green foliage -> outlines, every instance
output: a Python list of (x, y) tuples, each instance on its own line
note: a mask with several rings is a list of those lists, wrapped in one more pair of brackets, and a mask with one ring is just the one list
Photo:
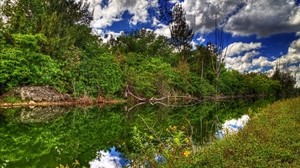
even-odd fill
[(194, 73), (190, 73), (191, 79), (190, 78), (191, 88), (189, 92), (190, 93), (196, 96), (205, 96), (215, 94), (215, 90), (214, 88), (206, 78), (202, 78), (198, 76), (198, 75)]
[(276, 90), (278, 90), (280, 86), (278, 82), (270, 78), (264, 74), (251, 73), (249, 74), (241, 74), (237, 71), (233, 70), (229, 71), (225, 71), (221, 74), (220, 83), (220, 92), (226, 95), (233, 95), (231, 96), (238, 95), (236, 96), (242, 95), (263, 96), (270, 96), (275, 95)]
[(210, 76), (211, 73), (213, 73), (213, 63), (212, 59), (215, 59), (214, 55), (207, 47), (203, 46), (197, 46), (195, 50), (191, 52), (191, 57), (188, 58), (188, 62), (190, 65), (191, 71), (195, 72), (196, 73), (200, 76), (210, 80), (212, 81), (212, 79)]
[(246, 90), (245, 86), (246, 84), (244, 79), (242, 75), (237, 71), (234, 70), (230, 71), (226, 71), (222, 73), (221, 77), (220, 81), (221, 79), (220, 89), (221, 93), (229, 95), (240, 95), (246, 93), (245, 88)]
[(16, 103), (21, 101), (19, 97), (12, 96), (8, 96), (4, 98), (3, 101), (3, 102), (12, 103)]
[(173, 83), (172, 78), (176, 75), (174, 70), (170, 64), (164, 62), (159, 58), (145, 58), (139, 54), (130, 53), (127, 57), (125, 71), (127, 83), (134, 88), (134, 90), (137, 94), (142, 95), (149, 97), (156, 95), (170, 95), (171, 89), (170, 85)]
[(25, 35), (17, 34), (12, 36), (12, 39), (15, 45), (10, 45), (5, 48), (1, 50), (0, 57), (0, 75), (1, 73), (0, 82), (0, 86), (2, 86), (0, 92), (4, 91), (11, 88), (22, 85), (55, 85), (55, 79), (57, 75), (61, 72), (56, 62), (50, 58), (50, 56), (39, 53), (38, 50), (40, 49), (41, 43), (46, 43), (44, 36), (40, 34), (35, 35)]
[(104, 53), (99, 55), (92, 58), (84, 58), (81, 63), (79, 69), (79, 74), (75, 83), (76, 93), (82, 94), (85, 92), (89, 94), (94, 96), (101, 95), (112, 95), (116, 93), (122, 89), (123, 85), (123, 75), (121, 70), (119, 66), (112, 55), (108, 53)]
[(111, 46), (112, 51), (113, 51), (117, 54), (124, 54), (135, 53), (143, 55), (145, 58), (148, 57), (159, 57), (163, 59), (164, 60), (170, 60), (172, 56), (172, 47), (169, 45), (168, 40), (166, 37), (157, 35), (152, 31), (144, 29), (142, 29), (128, 34), (124, 34), (118, 37), (116, 40), (112, 37), (110, 42), (109, 43)]
[[(211, 44), (207, 46), (197, 46), (195, 50), (191, 49), (190, 42), (193, 37), (193, 32), (186, 23), (185, 13), (180, 4), (176, 4), (173, 8), (170, 27), (171, 33), (171, 39), (155, 34), (155, 32), (144, 29), (126, 33), (116, 38), (111, 36), (109, 44), (101, 44), (99, 38), (91, 33), (90, 23), (92, 19), (92, 14), (89, 10), (89, 3), (85, 1), (65, 0), (20, 0), (16, 1), (6, 0), (1, 7), (0, 14), (7, 18), (5, 25), (0, 17), (0, 56), (1, 62), (0, 69), (0, 93), (14, 87), (26, 85), (52, 85), (61, 91), (76, 95), (88, 94), (94, 96), (100, 95), (113, 96), (119, 96), (123, 88), (128, 85), (131, 91), (140, 96), (151, 97), (178, 95), (191, 95), (200, 97), (214, 94), (231, 95), (251, 95), (260, 96), (275, 95), (279, 97), (285, 97), (296, 93), (294, 89), (295, 80), (289, 72), (281, 72), (277, 70), (272, 78), (259, 74), (241, 74), (236, 71), (226, 71), (224, 64), (224, 59), (217, 58), (220, 53), (216, 50), (218, 46)], [(176, 47), (178, 52), (174, 52)]]
[(141, 132), (137, 127), (133, 127), (133, 131), (132, 132), (133, 136), (131, 142), (134, 147), (134, 152), (129, 155), (129, 156), (132, 161), (131, 165), (139, 167), (143, 166), (152, 167), (181, 167), (186, 164), (190, 162), (192, 158), (191, 155), (193, 151), (192, 146), (192, 142), (190, 138), (186, 134), (186, 129), (183, 125), (179, 130), (176, 126), (171, 126), (166, 129), (163, 137), (159, 137), (156, 132), (151, 131), (154, 129), (149, 128), (150, 133), (145, 132)]
[(278, 81), (280, 85), (281, 86), (276, 89), (276, 96), (279, 98), (284, 98), (293, 96), (296, 90), (295, 91), (294, 85), (296, 84), (296, 80), (295, 77), (293, 77), (290, 71), (286, 71), (280, 70), (277, 66), (276, 69), (272, 77), (272, 79)]

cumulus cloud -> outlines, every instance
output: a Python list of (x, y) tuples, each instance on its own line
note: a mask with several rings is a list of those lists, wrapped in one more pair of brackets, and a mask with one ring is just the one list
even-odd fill
[(300, 88), (300, 63), (299, 65), (291, 66), (290, 65), (289, 70), (292, 72), (292, 76), (293, 74), (296, 79), (296, 82), (295, 87)]
[(227, 69), (233, 69), (237, 70), (242, 73), (247, 72), (264, 72), (270, 75), (272, 75), (277, 65), (283, 70), (287, 70), (291, 71), (296, 78), (296, 87), (300, 87), (300, 38), (291, 43), (286, 54), (283, 55), (272, 61), (270, 61), (268, 57), (263, 56), (262, 57), (258, 51), (263, 45), (260, 43), (244, 43), (238, 42), (230, 44), (227, 48), (228, 55), (225, 59), (225, 64)]
[[(239, 56), (231, 57), (226, 57), (225, 60), (226, 68), (230, 69), (234, 69), (239, 71), (240, 72), (248, 72), (255, 66), (256, 66), (259, 60), (253, 58), (259, 54), (259, 52), (255, 51), (249, 51), (251, 52), (247, 52), (244, 54)], [(253, 63), (254, 61), (255, 65)]]
[(234, 0), (236, 1), (228, 0), (184, 0), (183, 5), (186, 11), (187, 19), (191, 24), (195, 31), (204, 33), (205, 32), (209, 32), (213, 30), (215, 26), (215, 20), (221, 26), (223, 26), (225, 31), (230, 32), (235, 35), (250, 35), (255, 34), (259, 36), (266, 36), (286, 32), (294, 32), (299, 31), (300, 25), (300, 6), (297, 5), (294, 0)]
[(253, 50), (256, 49), (257, 49), (261, 48), (262, 44), (258, 42), (259, 43), (254, 43), (252, 42), (250, 43), (236, 42), (234, 43), (233, 43), (227, 46), (224, 50), (226, 53), (228, 57), (233, 56), (240, 53)]
[(171, 33), (169, 27), (169, 26), (161, 24), (159, 24), (154, 32), (159, 35), (161, 35), (165, 36), (169, 38), (171, 37)]
[(300, 62), (300, 38), (296, 40), (291, 43), (288, 49), (288, 53), (282, 56), (279, 60), (281, 64), (299, 64)]
[(253, 66), (265, 67), (268, 66), (273, 66), (273, 63), (266, 58), (267, 57), (261, 56), (258, 58), (253, 60), (252, 63)]
[(260, 57), (260, 52), (257, 51), (262, 47), (262, 43), (252, 43), (254, 42), (248, 43), (236, 42), (229, 45), (228, 46), (228, 47), (223, 50), (223, 54), (226, 50), (227, 51), (227, 55), (225, 58), (225, 62), (226, 68), (238, 70), (240, 72), (260, 72), (265, 67), (272, 67), (274, 63), (270, 61), (267, 57), (261, 56)]
[(278, 68), (286, 69), (290, 70), (296, 78), (296, 87), (300, 88), (300, 38), (291, 43), (288, 49), (288, 50), (287, 54), (284, 55), (273, 61), (273, 64), (279, 64), (280, 67)]
[(157, 7), (158, 3), (157, 0), (152, 1), (150, 0), (121, 0), (123, 1), (117, 0), (109, 0), (107, 5), (103, 6), (99, 5), (103, 3), (103, 0), (88, 0), (90, 3), (91, 8), (94, 12), (94, 19), (92, 23), (91, 24), (93, 28), (104, 28), (108, 26), (110, 26), (115, 22), (119, 21), (123, 19), (122, 16), (125, 12), (127, 12), (133, 16), (130, 19), (130, 23), (134, 25), (135, 25), (140, 22), (144, 23), (148, 21), (149, 20), (147, 20), (149, 16), (148, 9), (152, 7)]

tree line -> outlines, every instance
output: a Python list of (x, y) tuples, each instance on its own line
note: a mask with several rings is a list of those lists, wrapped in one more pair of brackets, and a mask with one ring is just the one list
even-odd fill
[(150, 30), (143, 29), (125, 33), (118, 37), (112, 37), (108, 43), (103, 43), (101, 39), (91, 33), (90, 23), (93, 19), (93, 15), (89, 8), (89, 4), (85, 1), (65, 0), (5, 0), (0, 10), (0, 94), (18, 86), (39, 85), (45, 85), (52, 86), (64, 93), (68, 93), (77, 96), (87, 95), (95, 97), (99, 96), (112, 97), (122, 97), (124, 90), (128, 89), (137, 96), (146, 97), (157, 97), (175, 95), (189, 95), (197, 97), (216, 95), (245, 96), (249, 95), (260, 96), (272, 96), (283, 97), (295, 94), (295, 79), (289, 71), (283, 71), (277, 68), (272, 78), (263, 73), (239, 73), (238, 71), (226, 69), (224, 62), (219, 56), (219, 51), (213, 49), (218, 47), (214, 44), (207, 46), (200, 45), (193, 49), (190, 43), (194, 35), (192, 30), (186, 22), (184, 10), (181, 5), (177, 4), (170, 11), (159, 10), (169, 15), (171, 38), (158, 35)]

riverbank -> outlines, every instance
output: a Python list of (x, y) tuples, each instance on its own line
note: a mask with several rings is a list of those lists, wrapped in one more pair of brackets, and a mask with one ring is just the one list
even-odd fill
[(256, 115), (251, 117), (250, 121), (245, 128), (235, 135), (227, 137), (222, 140), (213, 142), (212, 144), (199, 150), (192, 160), (192, 164), (198, 167), (299, 167), (300, 163), (300, 136), (299, 132), (300, 128), (300, 97), (297, 98), (279, 101), (263, 109)]
[(268, 97), (266, 95), (214, 95), (198, 97), (195, 97), (188, 94), (183, 95), (179, 95), (159, 97), (140, 97), (136, 95), (129, 91), (129, 89), (124, 93), (125, 97), (115, 98), (109, 98), (100, 96), (96, 97), (91, 97), (87, 95), (83, 95), (80, 97), (70, 94), (65, 94), (61, 93), (52, 87), (46, 86), (26, 86), (15, 88), (7, 92), (0, 96), (0, 108), (5, 108), (28, 107), (35, 107), (58, 106), (89, 106), (103, 104), (115, 104), (128, 102), (137, 103), (148, 103), (152, 104), (159, 103), (168, 106), (164, 103), (177, 102), (194, 103), (198, 103), (204, 101), (221, 101), (237, 99), (243, 98), (247, 99)]
[(20, 87), (13, 89), (2, 95), (0, 95), (0, 108), (5, 108), (28, 107), (34, 107), (57, 106), (89, 106), (103, 104), (112, 104), (123, 103), (127, 101), (120, 98), (119, 99), (105, 98), (101, 96), (96, 97), (96, 98), (85, 95), (78, 97), (71, 95), (67, 94), (63, 94), (51, 87), (45, 86), (23, 86), (25, 87)]

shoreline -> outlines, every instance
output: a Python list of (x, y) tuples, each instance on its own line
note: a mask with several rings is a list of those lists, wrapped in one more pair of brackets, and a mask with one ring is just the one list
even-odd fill
[[(27, 101), (11, 102), (0, 101), (0, 109), (3, 108), (8, 108), (29, 107), (37, 107), (58, 106), (92, 106), (94, 105), (119, 104), (128, 102), (128, 99), (121, 99), (123, 98), (117, 99), (107, 100), (100, 98), (102, 99), (94, 99), (87, 97), (77, 99), (73, 100), (59, 101), (35, 101), (31, 100)], [(195, 101), (193, 102), (214, 101), (222, 101), (238, 99), (244, 98), (248, 99), (255, 98), (264, 98), (269, 96), (263, 95), (235, 95), (231, 96), (227, 95), (212, 95), (210, 96), (197, 97), (185, 96), (172, 96), (160, 98), (146, 98), (142, 101), (137, 99), (134, 101), (137, 103), (148, 103), (152, 104), (158, 102), (176, 102), (180, 100), (187, 101), (185, 102), (190, 102)]]
[(92, 101), (79, 101), (81, 100), (73, 101), (64, 101), (50, 102), (44, 101), (40, 102), (36, 102), (31, 100), (32, 101), (22, 102), (17, 102), (13, 103), (5, 102), (0, 102), (0, 109), (2, 108), (6, 109), (7, 108), (12, 108), (27, 107), (31, 108), (38, 107), (59, 106), (86, 106), (99, 105), (114, 104), (118, 104), (128, 102), (125, 100), (110, 100)]

